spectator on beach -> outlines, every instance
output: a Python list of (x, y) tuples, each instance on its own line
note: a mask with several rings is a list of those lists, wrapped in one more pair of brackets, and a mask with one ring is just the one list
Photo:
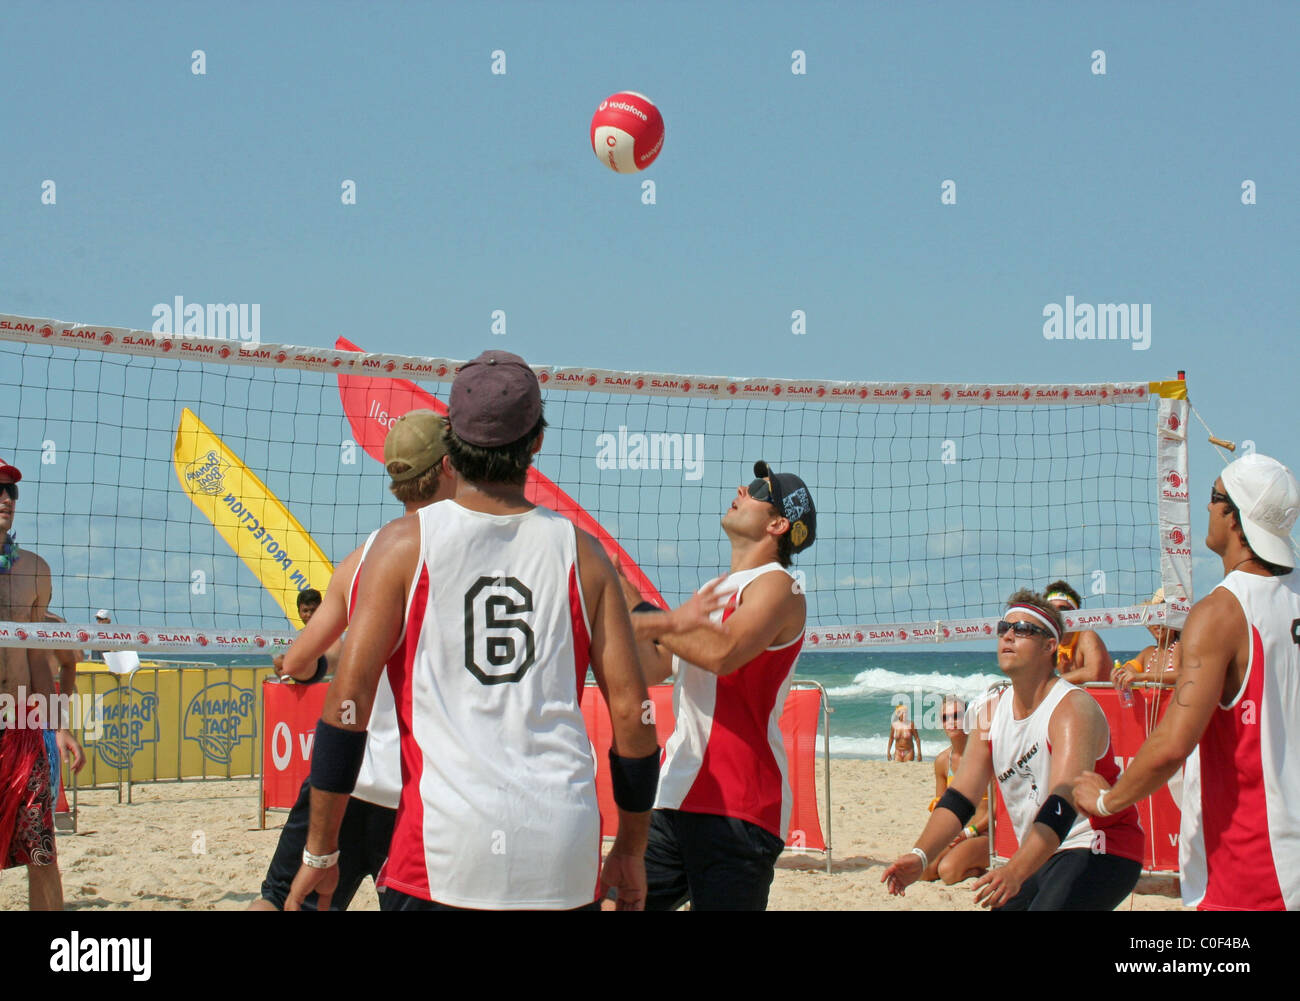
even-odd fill
[(920, 736), (914, 722), (910, 720), (906, 704), (901, 703), (895, 707), (891, 723), (891, 731), (887, 746), (886, 759), (901, 762), (922, 761)]
[[(1057, 671), (1066, 682), (1076, 685), (1083, 685), (1089, 682), (1103, 682), (1109, 680), (1113, 667), (1113, 661), (1099, 635), (1092, 629), (1066, 633), (1061, 642), (1057, 654)], [(1047, 585), (1045, 591), (1046, 601), (1064, 615), (1081, 607), (1082, 599), (1078, 592), (1065, 581), (1059, 580)]]
[[(1157, 643), (1145, 647), (1137, 656), (1121, 665), (1117, 663), (1111, 675), (1112, 684), (1121, 692), (1130, 690), (1134, 682), (1175, 684), (1182, 662), (1181, 631), (1161, 625), (1146, 626)], [(1159, 588), (1146, 605), (1164, 605), (1164, 588)]]
[[(953, 841), (932, 860), (921, 877), (924, 882), (939, 879), (950, 885), (987, 872), (989, 857), (988, 822), (988, 800), (986, 794), (978, 806), (975, 814)], [(933, 811), (955, 776), (969, 737), (965, 723), (966, 705), (955, 696), (948, 696), (942, 704), (942, 726), (951, 744), (934, 758), (936, 793), (928, 808)]]
[[(321, 606), (323, 599), (320, 591), (312, 587), (299, 593), (296, 600), (297, 610), (305, 628), (313, 616)], [(336, 639), (324, 654), (327, 662), (327, 672), (332, 672), (337, 664), (341, 651), (341, 639)], [(278, 676), (282, 679), (294, 677), (285, 669), (285, 654), (275, 654), (273, 658), (273, 665)]]

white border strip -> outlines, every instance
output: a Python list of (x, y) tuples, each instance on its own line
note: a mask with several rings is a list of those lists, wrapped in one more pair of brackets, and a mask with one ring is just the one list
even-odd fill
[[(544, 389), (662, 397), (808, 400), (812, 402), (879, 405), (890, 404), (957, 406), (1014, 405), (1110, 405), (1143, 402), (1151, 396), (1148, 382), (1064, 384), (897, 383), (774, 379), (621, 371), (561, 366), (532, 366)], [(195, 362), (295, 369), (307, 371), (410, 379), (419, 382), (451, 382), (463, 361), (442, 358), (341, 351), (333, 349), (265, 343), (250, 346), (239, 341), (162, 335), (126, 328), (79, 324), (0, 313), (0, 340)]]
[[(191, 628), (180, 631), (148, 626), (119, 626), (105, 631), (98, 623), (45, 625), (0, 621), (0, 647), (50, 649), (131, 650), (144, 653), (259, 654), (268, 656), (285, 651), (298, 633), (290, 630), (230, 631)], [(996, 639), (997, 617), (920, 622), (864, 624), (806, 629), (804, 651), (861, 648), (885, 645), (941, 643)], [(1075, 612), (1064, 615), (1067, 630), (1120, 628), (1165, 623), (1174, 605), (1150, 606), (1142, 605)]]
[(190, 628), (178, 630), (162, 627), (120, 625), (107, 630), (97, 623), (75, 623), (51, 625), (15, 622), (0, 622), (0, 647), (113, 651), (129, 650), (145, 653), (179, 652), (211, 654), (264, 654), (269, 657), (287, 649), (298, 633), (291, 630), (241, 631)]
[[(901, 644), (930, 644), (995, 639), (999, 616), (993, 617), (886, 624), (864, 624), (813, 628), (805, 631), (803, 652), (831, 649), (835, 650)], [(1124, 607), (1077, 611), (1063, 615), (1068, 632), (1083, 629), (1099, 630), (1165, 623), (1169, 606), (1136, 605)]]

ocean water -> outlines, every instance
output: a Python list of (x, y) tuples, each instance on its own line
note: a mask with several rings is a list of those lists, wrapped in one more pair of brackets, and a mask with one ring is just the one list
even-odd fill
[[(911, 718), (917, 725), (926, 762), (949, 745), (941, 725), (941, 705), (944, 695), (956, 695), (968, 703), (991, 686), (1005, 682), (993, 652), (928, 647), (922, 650), (897, 652), (856, 651), (801, 653), (794, 680), (815, 681), (825, 687), (830, 708), (830, 748), (832, 757), (848, 757), (884, 760), (894, 705), (905, 701)], [(1125, 659), (1134, 655), (1112, 651), (1115, 657)], [(818, 751), (823, 747), (819, 736)]]

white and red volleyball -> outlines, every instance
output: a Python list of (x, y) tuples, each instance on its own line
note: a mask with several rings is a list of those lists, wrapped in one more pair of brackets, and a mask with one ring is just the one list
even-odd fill
[(660, 112), (651, 100), (640, 93), (624, 91), (612, 95), (600, 103), (592, 119), (590, 131), (592, 147), (598, 159), (618, 173), (633, 173), (646, 169), (655, 160), (662, 148), (664, 137), (664, 124)]

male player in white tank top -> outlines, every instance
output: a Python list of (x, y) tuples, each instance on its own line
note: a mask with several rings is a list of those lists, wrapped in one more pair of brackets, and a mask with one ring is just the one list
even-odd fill
[[(346, 910), (365, 876), (376, 878), (388, 854), (400, 792), (396, 713), (390, 686), (385, 678), (380, 684), (366, 742), (365, 759), (340, 827), (341, 862), (338, 888), (326, 903), (330, 910)], [(407, 514), (455, 495), (455, 473), (444, 459), (443, 419), (431, 410), (413, 410), (395, 421), (384, 441), (384, 457), (392, 494), (403, 503)], [(306, 684), (320, 681), (336, 660), (335, 647), (346, 629), (356, 591), (360, 568), (378, 530), (337, 565), (321, 604), (285, 654), (279, 667), (281, 675)], [(310, 781), (304, 780), (300, 794), (285, 822), (259, 896), (248, 910), (283, 910), (305, 846), (310, 810)], [(317, 909), (315, 894), (301, 902), (302, 909)]]
[(989, 700), (979, 715), (957, 773), (911, 852), (898, 858), (881, 876), (892, 894), (899, 895), (928, 868), (928, 859), (949, 844), (968, 821), (991, 778), (996, 776), (1020, 845), (1008, 864), (984, 874), (974, 885), (976, 904), (1001, 910), (1106, 910), (1115, 908), (1132, 891), (1140, 875), (1143, 843), (1136, 810), (1132, 807), (1104, 821), (1079, 814), (1069, 800), (1074, 781), (1087, 770), (1118, 776), (1105, 716), (1093, 697), (1056, 675), (1056, 654), (1065, 627), (1059, 610), (1040, 595), (1023, 589), (1012, 596), (999, 627), (998, 665), (1011, 681), (1011, 687)]
[[(595, 540), (555, 513), (528, 503), (523, 493), (527, 471), (542, 442), (544, 423), (538, 379), (521, 357), (492, 350), (461, 367), (451, 388), (446, 445), (458, 478), (455, 498), (395, 521), (381, 530), (365, 559), (347, 643), (317, 731), (312, 767), (311, 826), (289, 906), (313, 889), (326, 896), (337, 882), (338, 830), (343, 808), (360, 768), (366, 725), (385, 664), (397, 703), (403, 785), (389, 858), (380, 880), (384, 910), (475, 909), (595, 909), (601, 884), (618, 887), (620, 909), (639, 909), (644, 904), (645, 878), (642, 857), (659, 769), (654, 723), (641, 717), (647, 699), (630, 623), (613, 568)], [(609, 705), (614, 741), (609, 763), (620, 814), (619, 833), (602, 872), (594, 758), (580, 707), (589, 662)]]
[[(754, 467), (756, 479), (738, 492), (721, 522), (731, 544), (731, 574), (709, 584), (674, 612), (640, 611), (633, 617), (648, 683), (656, 683), (674, 672), (677, 678), (674, 694), (675, 729), (667, 744), (646, 857), (649, 892), (646, 909), (672, 910), (689, 900), (694, 910), (765, 910), (775, 864), (787, 836), (792, 800), (779, 721), (803, 639), (807, 600), (789, 570), (791, 557), (814, 542), (816, 513), (808, 488), (797, 475), (774, 472), (761, 460)], [(712, 612), (712, 622), (699, 614)]]
[(1300, 702), (1300, 588), (1290, 534), (1300, 511), (1300, 485), (1287, 467), (1267, 456), (1251, 453), (1229, 464), (1211, 489), (1207, 546), (1223, 559), (1224, 582), (1192, 607), (1182, 634), (1182, 664), (1173, 701), (1129, 768), (1114, 786), (1098, 775), (1085, 775), (1074, 787), (1079, 808), (1103, 816), (1140, 801), (1164, 784), (1187, 759), (1181, 804), (1180, 871), (1183, 904), (1205, 910), (1300, 910)]

